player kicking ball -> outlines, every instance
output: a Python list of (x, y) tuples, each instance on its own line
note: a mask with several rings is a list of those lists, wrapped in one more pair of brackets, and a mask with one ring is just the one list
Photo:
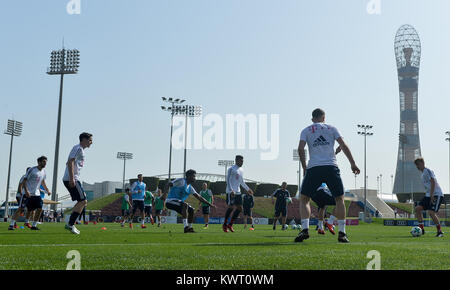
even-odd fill
[(422, 230), (422, 234), (425, 234), (423, 218), (423, 210), (428, 211), (432, 219), (436, 226), (437, 230), (436, 237), (443, 237), (443, 233), (441, 229), (440, 221), (437, 215), (444, 198), (443, 197), (442, 189), (438, 183), (435, 175), (433, 171), (425, 167), (425, 162), (423, 158), (417, 158), (414, 162), (418, 170), (422, 172), (422, 176), (421, 178), (425, 188), (426, 188), (426, 193), (424, 198), (420, 201), (418, 205), (415, 209), (418, 221), (418, 225)]
[(335, 216), (331, 215), (329, 220), (325, 222), (326, 207), (330, 205), (331, 206), (336, 205), (336, 202), (330, 191), (324, 182), (317, 190), (316, 194), (311, 199), (317, 204), (319, 211), (318, 216), (318, 234), (325, 235), (324, 226), (335, 236), (334, 223)]
[[(166, 200), (166, 208), (175, 211), (182, 216), (183, 220), (184, 228), (184, 233), (193, 233), (195, 232), (192, 226), (194, 215), (195, 209), (184, 201), (192, 194), (195, 198), (204, 203), (210, 206), (215, 208), (215, 206), (198, 194), (192, 185), (196, 180), (196, 171), (191, 169), (185, 172), (186, 178), (180, 178), (169, 182), (166, 187), (164, 197), (162, 198)], [(167, 196), (167, 192), (168, 188), (171, 188), (168, 194)]]

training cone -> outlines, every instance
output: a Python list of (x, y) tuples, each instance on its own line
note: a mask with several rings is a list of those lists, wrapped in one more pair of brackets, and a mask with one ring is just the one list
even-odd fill
[(103, 230), (104, 230), (108, 229), (105, 227), (100, 228)]
[(24, 229), (24, 226), (20, 226), (20, 229)]

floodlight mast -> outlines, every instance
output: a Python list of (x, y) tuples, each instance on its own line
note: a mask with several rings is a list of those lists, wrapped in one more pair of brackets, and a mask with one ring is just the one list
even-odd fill
[(218, 165), (220, 166), (224, 166), (225, 170), (225, 172), (224, 177), (226, 183), (227, 177), (227, 171), (229, 166), (233, 166), (235, 163), (235, 161), (233, 160), (218, 160)]
[(7, 129), (4, 133), (4, 134), (9, 135), (11, 136), (10, 147), (9, 163), (8, 168), (7, 184), (6, 191), (5, 206), (4, 219), (6, 222), (9, 215), (9, 204), (8, 206), (9, 198), (10, 177), (11, 165), (12, 157), (13, 145), (13, 141), (14, 137), (19, 137), (22, 133), (23, 123), (13, 120), (8, 120)]
[[(65, 74), (77, 74), (79, 66), (80, 54), (79, 50), (75, 49), (71, 50), (67, 50), (64, 48), (61, 50), (56, 50), (51, 52), (50, 61), (50, 66), (47, 70), (47, 74), (52, 75), (60, 75), (60, 82), (59, 103), (58, 110), (57, 127), (55, 147), (55, 156), (53, 173), (52, 194), (51, 200), (57, 201), (57, 181), (58, 171), (59, 149), (60, 142), (61, 122), (62, 107), (63, 87), (63, 80)], [(56, 210), (56, 204), (53, 204), (51, 209)]]
[(133, 155), (132, 153), (122, 152), (118, 152), (117, 154), (117, 158), (122, 160), (124, 161), (123, 174), (123, 188), (122, 186), (123, 192), (125, 192), (125, 180), (126, 160), (128, 160), (133, 159)]
[(170, 107), (161, 106), (161, 109), (164, 111), (170, 112), (171, 116), (170, 142), (169, 157), (169, 164), (168, 181), (172, 180), (171, 179), (171, 170), (172, 150), (172, 145), (173, 125), (173, 118), (175, 114), (179, 114), (180, 112), (180, 107), (182, 106), (175, 106), (175, 104), (180, 104), (184, 102), (186, 100), (180, 99), (178, 98), (174, 100), (173, 98), (169, 97), (170, 98), (162, 97), (162, 101), (170, 103)]
[(367, 136), (371, 136), (374, 134), (370, 132), (367, 132), (373, 128), (373, 126), (369, 125), (357, 125), (358, 128), (362, 129), (362, 131), (357, 131), (358, 135), (360, 135), (364, 136), (364, 186), (364, 221), (367, 222), (367, 176), (366, 163), (367, 165), (366, 158), (366, 151), (367, 153), (366, 146), (366, 140)]

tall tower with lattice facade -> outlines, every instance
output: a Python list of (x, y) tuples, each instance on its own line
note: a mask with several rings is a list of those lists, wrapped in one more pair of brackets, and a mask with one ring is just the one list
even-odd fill
[(398, 74), (400, 105), (400, 125), (399, 142), (397, 163), (393, 193), (396, 194), (399, 201), (403, 202), (411, 198), (414, 193), (424, 193), (425, 191), (421, 181), (420, 173), (414, 165), (414, 160), (421, 155), (418, 120), (418, 89), (421, 49), (420, 39), (415, 29), (410, 25), (403, 25), (398, 29), (395, 39), (395, 52)]

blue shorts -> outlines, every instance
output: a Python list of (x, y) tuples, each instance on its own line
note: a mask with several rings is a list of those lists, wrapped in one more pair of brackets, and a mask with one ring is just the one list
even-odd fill
[(311, 198), (317, 193), (317, 189), (321, 186), (322, 183), (326, 183), (333, 197), (338, 197), (344, 195), (344, 188), (340, 174), (339, 168), (335, 166), (316, 166), (306, 170), (306, 174), (303, 180), (301, 187), (301, 194), (307, 196)]

